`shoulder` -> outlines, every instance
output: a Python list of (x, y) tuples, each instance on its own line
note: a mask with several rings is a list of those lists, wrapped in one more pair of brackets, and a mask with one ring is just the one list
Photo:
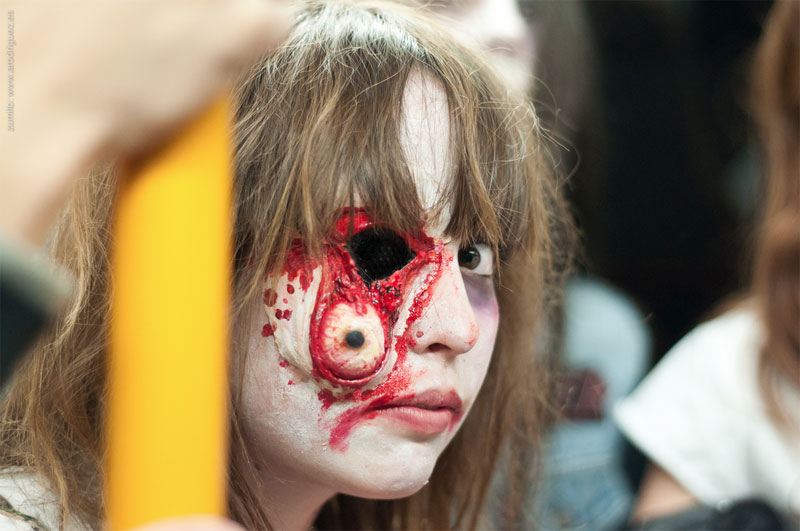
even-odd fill
[(33, 474), (16, 470), (0, 472), (0, 530), (54, 530), (58, 528), (58, 506), (51, 494)]
[[(727, 497), (749, 481), (745, 464), (752, 427), (766, 416), (759, 389), (756, 369), (761, 338), (760, 326), (754, 313), (747, 309), (739, 309), (725, 314), (697, 327), (673, 347), (630, 396), (618, 404), (614, 411), (615, 420), (627, 437), (646, 454), (676, 478), (703, 502), (715, 502)], [(720, 485), (731, 492), (721, 492)]]
[[(630, 440), (702, 502), (711, 504), (728, 499), (759, 495), (784, 510), (800, 498), (800, 455), (797, 450), (800, 435), (792, 431), (783, 431), (774, 421), (764, 404), (758, 377), (759, 354), (763, 339), (761, 326), (754, 312), (746, 308), (739, 308), (701, 325), (681, 340), (643, 381), (631, 396), (619, 403), (614, 411), (615, 421)], [(800, 404), (800, 393), (795, 389), (786, 388), (781, 391), (781, 400), (789, 404)]]
[(686, 351), (693, 351), (702, 356), (708, 356), (715, 360), (733, 355), (748, 357), (756, 357), (763, 339), (762, 327), (754, 310), (749, 305), (725, 313), (696, 327), (679, 342), (671, 352), (679, 353)]
[(751, 358), (756, 357), (762, 340), (761, 326), (754, 311), (748, 307), (744, 307), (730, 311), (698, 326), (681, 339), (665, 356), (664, 361), (674, 363), (690, 358), (694, 359), (696, 364), (700, 359), (702, 363), (712, 363), (730, 359), (735, 356), (739, 358)]
[(657, 393), (663, 402), (663, 393), (667, 393), (674, 400), (688, 403), (699, 400), (706, 409), (715, 405), (738, 410), (760, 408), (757, 374), (757, 366), (762, 337), (761, 327), (754, 313), (745, 307), (724, 314), (695, 328), (670, 350), (636, 390), (628, 402), (632, 404), (641, 401), (647, 401)]

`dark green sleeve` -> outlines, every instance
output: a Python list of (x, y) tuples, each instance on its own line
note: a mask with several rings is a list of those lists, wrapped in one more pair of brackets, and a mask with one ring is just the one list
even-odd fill
[(45, 326), (55, 317), (68, 299), (72, 284), (52, 267), (14, 247), (7, 242), (0, 240), (0, 385), (10, 377), (15, 362), (31, 345)]

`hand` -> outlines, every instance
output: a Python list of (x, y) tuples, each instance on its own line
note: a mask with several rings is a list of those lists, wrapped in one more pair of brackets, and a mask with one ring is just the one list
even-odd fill
[(11, 12), (14, 21), (3, 21), (13, 32), (13, 111), (3, 128), (3, 154), (0, 169), (3, 181), (0, 208), (0, 229), (15, 238), (40, 246), (75, 179), (94, 161), (138, 152), (201, 109), (242, 69), (285, 37), (288, 30), (288, 8), (276, 0), (72, 0), (61, 2), (42, 0), (4, 0), (3, 19)]

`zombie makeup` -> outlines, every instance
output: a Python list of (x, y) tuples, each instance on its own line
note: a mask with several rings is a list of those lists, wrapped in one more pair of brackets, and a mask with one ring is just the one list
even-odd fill
[[(243, 358), (242, 405), (243, 432), (252, 449), (253, 460), (260, 469), (266, 498), (292, 505), (316, 492), (320, 501), (337, 492), (368, 498), (395, 498), (410, 495), (426, 483), (437, 460), (476, 399), (489, 366), (498, 324), (498, 309), (491, 272), (492, 256), (487, 247), (448, 239), (442, 231), (448, 212), (409, 234), (395, 230), (361, 209), (344, 210), (321, 245), (321, 253), (311, 259), (302, 240), (292, 242), (284, 268), (268, 279), (253, 322), (247, 356)], [(400, 131), (408, 167), (415, 180), (423, 208), (429, 212), (440, 199), (452, 174), (447, 99), (439, 84), (420, 72), (407, 80)]]
[[(428, 236), (421, 230), (416, 234), (401, 234), (368, 218), (362, 208), (352, 212), (344, 211), (325, 247), (322, 264), (313, 263), (299, 241), (293, 245), (282, 275), (275, 283), (276, 288), (267, 288), (264, 293), (264, 304), (269, 322), (264, 325), (264, 336), (274, 335), (282, 356), (286, 361), (312, 378), (320, 387), (321, 408), (326, 409), (336, 400), (350, 400), (357, 406), (367, 404), (371, 410), (411, 392), (406, 388), (409, 378), (403, 364), (407, 351), (418, 339), (409, 332), (409, 328), (423, 312), (430, 299), (429, 287), (440, 277), (444, 260), (452, 261), (452, 253), (444, 251), (444, 244)], [(353, 426), (359, 416), (351, 411), (345, 419), (338, 419), (330, 443), (340, 447), (347, 432), (342, 426)], [(292, 306), (312, 315), (307, 328), (292, 319)]]

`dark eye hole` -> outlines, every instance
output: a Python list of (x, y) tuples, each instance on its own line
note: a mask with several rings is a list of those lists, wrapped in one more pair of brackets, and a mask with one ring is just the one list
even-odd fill
[(481, 255), (477, 248), (473, 245), (468, 245), (458, 250), (458, 256), (459, 266), (468, 269), (473, 270), (477, 268), (481, 261)]
[(348, 250), (356, 265), (360, 276), (368, 283), (386, 278), (396, 271), (400, 270), (414, 258), (414, 254), (400, 235), (389, 229), (377, 227), (372, 227), (361, 231), (352, 236), (347, 245)]

